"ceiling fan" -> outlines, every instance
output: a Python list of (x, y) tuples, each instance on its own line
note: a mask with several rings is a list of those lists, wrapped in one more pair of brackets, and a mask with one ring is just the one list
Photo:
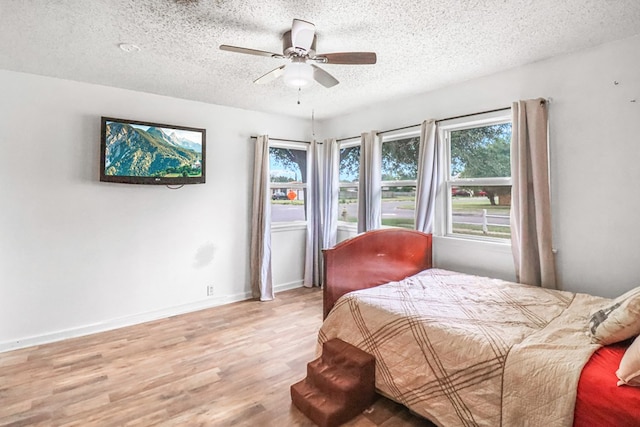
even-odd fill
[(281, 76), (287, 85), (300, 88), (309, 84), (314, 80), (327, 88), (333, 87), (339, 83), (336, 78), (315, 64), (339, 64), (346, 65), (375, 64), (377, 59), (375, 52), (344, 52), (320, 54), (316, 54), (316, 47), (317, 37), (314, 24), (300, 19), (294, 19), (290, 30), (283, 34), (283, 54), (227, 45), (221, 45), (220, 50), (259, 56), (265, 56), (280, 59), (289, 59), (290, 63), (281, 66), (272, 70), (255, 80), (254, 83), (263, 84), (270, 82)]

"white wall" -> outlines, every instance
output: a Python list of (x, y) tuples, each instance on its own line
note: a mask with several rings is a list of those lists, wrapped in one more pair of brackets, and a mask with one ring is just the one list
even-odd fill
[[(640, 198), (636, 195), (640, 183), (640, 35), (580, 52), (554, 58), (431, 92), (372, 106), (362, 111), (321, 122), (317, 128), (322, 137), (344, 138), (358, 135), (363, 131), (391, 129), (418, 123), (429, 118), (438, 119), (510, 106), (515, 100), (542, 97), (550, 98), (550, 131), (553, 223), (559, 280), (563, 289), (612, 297), (640, 284), (640, 227), (637, 214), (640, 210)], [(437, 237), (434, 242), (434, 263), (440, 267), (510, 279), (514, 277), (510, 249)]]
[[(49, 341), (250, 297), (248, 263), (253, 157), (252, 135), (267, 133), (280, 138), (309, 139), (310, 125), (308, 121), (88, 84), (0, 70), (0, 350)], [(167, 187), (99, 183), (100, 119), (102, 115), (172, 124), (207, 128), (207, 183), (170, 191)], [(206, 286), (214, 285), (214, 296), (207, 297)]]
[(272, 269), (274, 289), (275, 292), (282, 291), (302, 286), (304, 277), (304, 258), (306, 247), (307, 229), (306, 224), (286, 225), (276, 223), (272, 225), (271, 239), (272, 255)]

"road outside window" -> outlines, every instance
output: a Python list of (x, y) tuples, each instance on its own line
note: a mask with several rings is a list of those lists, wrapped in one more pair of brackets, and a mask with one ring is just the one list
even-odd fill
[(417, 172), (418, 168), (419, 135), (399, 139), (383, 140), (382, 147), (382, 201), (381, 205), (382, 211), (382, 225), (415, 229), (415, 207)]
[(503, 122), (483, 126), (471, 127), (462, 125), (444, 130), (445, 139), (448, 144), (449, 172), (446, 182), (446, 188), (448, 192), (448, 234), (466, 237), (506, 240), (510, 240), (511, 176), (510, 154), (511, 132), (511, 122)]
[(307, 166), (307, 149), (302, 149), (283, 147), (270, 147), (270, 180), (272, 223), (295, 222), (306, 220)]
[(350, 145), (340, 148), (339, 180), (338, 215), (338, 221), (341, 223), (357, 226), (358, 210), (358, 185), (360, 161), (360, 145)]

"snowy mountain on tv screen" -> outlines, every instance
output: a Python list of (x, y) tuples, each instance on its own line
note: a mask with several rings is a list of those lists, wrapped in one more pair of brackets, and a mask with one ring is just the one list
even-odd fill
[[(143, 126), (136, 126), (125, 123), (115, 122), (106, 122), (105, 175), (123, 176), (154, 177), (201, 176), (202, 144), (179, 136), (171, 129), (156, 127), (148, 127), (145, 131)], [(199, 135), (198, 131), (193, 133)]]

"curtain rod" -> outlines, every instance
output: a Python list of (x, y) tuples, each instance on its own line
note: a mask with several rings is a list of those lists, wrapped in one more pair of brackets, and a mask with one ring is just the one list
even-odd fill
[[(269, 137), (269, 140), (272, 141), (292, 142), (311, 144), (310, 143), (310, 141), (305, 141), (288, 139), (274, 138)], [(258, 136), (252, 136), (249, 138), (254, 139), (258, 138), (256, 137)]]
[[(506, 107), (502, 108), (494, 109), (480, 112), (472, 113), (450, 117), (436, 120), (436, 123), (456, 119), (474, 116), (476, 115), (485, 114), (502, 111), (510, 110), (512, 107)], [(383, 134), (416, 127), (421, 125), (421, 123), (417, 124), (402, 127), (378, 132), (378, 134)], [(356, 136), (338, 139), (335, 141), (339, 142), (352, 139), (359, 138), (360, 135)]]
[[(512, 107), (504, 107), (495, 109), (478, 112), (455, 116), (445, 118), (436, 120), (436, 123), (451, 120), (485, 114), (502, 111), (510, 110)], [(413, 128), (421, 125), (421, 123), (411, 125), (388, 130), (377, 132), (377, 134), (382, 134)], [(294, 142), (305, 143), (310, 144), (310, 141), (305, 141), (285, 139), (273, 138), (268, 138), (271, 140), (289, 142)], [(337, 139), (336, 142), (359, 138), (361, 135)], [(544, 98), (544, 102), (551, 102), (551, 98)], [(251, 136), (254, 140), (258, 136)], [(322, 144), (322, 141), (317, 143)]]

